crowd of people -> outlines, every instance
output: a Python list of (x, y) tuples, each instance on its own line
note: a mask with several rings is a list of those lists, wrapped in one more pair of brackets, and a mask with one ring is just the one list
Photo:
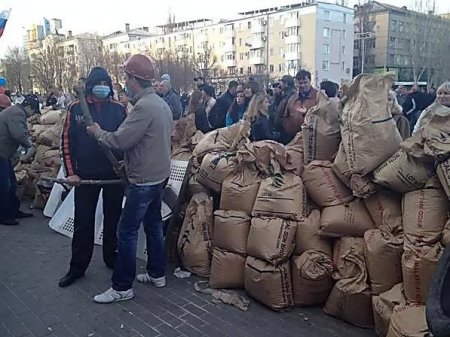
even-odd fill
[[(132, 55), (124, 65), (126, 87), (113, 83), (107, 71), (100, 67), (93, 68), (87, 78), (82, 81), (85, 85), (87, 106), (94, 124), (86, 125), (86, 114), (80, 101), (61, 91), (51, 91), (44, 99), (32, 94), (16, 97), (15, 105), (11, 105), (10, 96), (0, 92), (0, 223), (4, 225), (18, 225), (17, 219), (32, 216), (20, 210), (20, 202), (16, 196), (17, 185), (12, 164), (12, 160), (20, 146), (30, 147), (27, 118), (40, 110), (41, 105), (56, 109), (67, 109), (67, 114), (61, 140), (61, 150), (64, 170), (69, 183), (75, 187), (75, 213), (72, 255), (68, 273), (58, 282), (61, 287), (68, 287), (84, 275), (92, 257), (94, 243), (95, 213), (101, 187), (81, 184), (85, 180), (111, 180), (126, 176), (127, 190), (121, 185), (105, 186), (103, 191), (104, 229), (103, 259), (106, 265), (113, 270), (112, 287), (94, 298), (97, 303), (109, 303), (131, 299), (134, 295), (132, 286), (136, 270), (136, 250), (139, 226), (143, 222), (147, 240), (148, 253), (147, 272), (136, 276), (138, 281), (160, 287), (166, 286), (165, 269), (166, 263), (162, 220), (160, 211), (164, 190), (170, 173), (172, 121), (193, 113), (197, 129), (206, 132), (234, 124), (245, 118), (250, 124), (250, 137), (253, 141), (274, 140), (287, 145), (301, 129), (307, 111), (317, 104), (320, 90), (336, 105), (343, 94), (339, 85), (330, 81), (323, 81), (317, 89), (312, 86), (310, 72), (301, 69), (295, 76), (286, 75), (265, 90), (251, 77), (244, 83), (230, 81), (225, 92), (216, 97), (215, 88), (202, 77), (194, 78), (195, 90), (189, 95), (180, 95), (172, 88), (170, 75), (165, 74), (155, 81), (155, 71), (152, 63), (145, 55)], [(427, 106), (435, 101), (450, 108), (450, 82), (446, 82), (437, 89), (436, 93), (423, 93), (414, 85), (409, 92), (402, 86), (388, 93), (388, 106), (404, 140), (427, 121)], [(111, 148), (117, 161), (124, 161), (125, 174), (120, 174), (121, 169), (113, 166), (105, 151), (104, 147)], [(127, 197), (123, 211), (121, 205), (125, 192)]]

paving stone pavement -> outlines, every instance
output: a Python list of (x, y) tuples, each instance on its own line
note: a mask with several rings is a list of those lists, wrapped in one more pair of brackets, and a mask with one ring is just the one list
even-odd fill
[[(70, 254), (70, 239), (51, 230), (47, 225), (48, 220), (35, 210), (35, 218), (21, 221), (21, 225), (14, 227), (0, 226), (0, 337), (56, 336), (61, 337), (83, 336), (87, 337), (186, 336), (208, 336), (213, 337), (238, 336), (353, 337), (375, 337), (373, 331), (356, 328), (326, 315), (318, 308), (298, 308), (282, 313), (274, 312), (252, 300), (247, 313), (225, 304), (213, 304), (208, 296), (194, 292), (193, 283), (200, 278), (177, 279), (169, 273), (167, 287), (159, 289), (147, 285), (135, 284), (135, 300), (107, 305), (94, 304), (92, 297), (110, 286), (111, 271), (103, 265), (100, 247), (96, 247), (93, 259), (85, 277), (70, 287), (62, 289), (57, 286), (58, 279), (67, 271)], [(144, 262), (138, 259), (138, 271), (144, 270)]]

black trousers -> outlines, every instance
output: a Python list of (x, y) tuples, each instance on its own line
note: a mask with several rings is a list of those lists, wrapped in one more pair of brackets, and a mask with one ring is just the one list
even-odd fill
[[(96, 208), (100, 192), (102, 190), (102, 186), (94, 186), (87, 185), (75, 187), (75, 208), (74, 231), (72, 242), (72, 256), (70, 264), (70, 271), (77, 274), (84, 274), (90, 262), (93, 253), (95, 230), (95, 218)], [(103, 261), (110, 267), (114, 266), (116, 257), (117, 241), (117, 225), (122, 212), (122, 204), (124, 193), (124, 187), (121, 185), (107, 185), (103, 187), (103, 213), (104, 217), (103, 226)]]

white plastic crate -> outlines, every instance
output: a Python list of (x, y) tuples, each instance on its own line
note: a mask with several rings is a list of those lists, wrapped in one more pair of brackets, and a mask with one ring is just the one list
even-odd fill
[[(54, 214), (49, 223), (49, 227), (58, 232), (69, 237), (73, 237), (74, 213), (74, 189), (72, 189), (61, 205)], [(180, 191), (188, 165), (188, 161), (177, 161), (173, 160), (171, 163), (171, 172), (167, 186), (169, 187), (178, 195)], [(103, 204), (102, 193), (100, 193), (96, 211), (95, 222), (95, 244), (102, 245), (103, 233)], [(140, 226), (137, 251), (137, 257), (146, 261), (147, 256), (146, 251), (146, 247), (145, 234), (142, 226)], [(161, 214), (164, 222), (172, 217), (172, 210), (163, 202), (161, 209)]]

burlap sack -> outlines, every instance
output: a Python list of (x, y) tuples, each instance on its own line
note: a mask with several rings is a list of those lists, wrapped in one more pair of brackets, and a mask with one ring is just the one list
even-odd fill
[(347, 161), (347, 157), (345, 153), (344, 147), (341, 143), (337, 154), (332, 166), (332, 170), (336, 175), (344, 184), (347, 187), (352, 191), (353, 195), (359, 198), (367, 198), (371, 196), (376, 193), (378, 189), (369, 176), (365, 176), (352, 172), (349, 166)]
[(390, 158), (373, 171), (374, 182), (388, 188), (400, 193), (407, 193), (407, 192), (423, 188), (430, 177), (434, 175), (432, 166), (428, 163), (420, 162), (408, 155), (404, 150), (400, 149)]
[(200, 168), (199, 172), (197, 176), (197, 180), (206, 187), (216, 192), (217, 193), (221, 193), (222, 184), (223, 180), (230, 174), (233, 172), (235, 163), (234, 164), (235, 153), (227, 152), (222, 153), (210, 154), (205, 155)]
[(275, 266), (264, 261), (248, 256), (246, 261), (245, 272), (245, 289), (250, 296), (265, 305), (274, 310), (281, 310), (289, 307), (293, 305), (293, 297), (290, 264), (288, 261), (281, 265)]
[(332, 277), (336, 280), (355, 277), (358, 273), (360, 269), (355, 268), (355, 264), (344, 259), (345, 256), (350, 255), (354, 255), (364, 259), (364, 238), (344, 237), (335, 240), (333, 248), (333, 255), (332, 257), (335, 270)]
[(299, 132), (294, 139), (290, 143), (286, 145), (286, 149), (287, 159), (286, 164), (283, 168), (287, 171), (289, 171), (299, 176), (302, 174), (304, 166), (304, 158), (303, 141), (302, 132)]
[(400, 305), (406, 305), (406, 299), (403, 293), (403, 284), (399, 283), (387, 291), (382, 293), (378, 296), (373, 296), (372, 299), (373, 314), (374, 314), (375, 331), (378, 336), (386, 336), (388, 331), (391, 319), (392, 314), (395, 306)]
[(333, 172), (331, 162), (327, 161), (313, 161), (306, 166), (302, 175), (302, 179), (309, 197), (320, 207), (324, 207), (342, 204), (349, 202), (353, 199), (352, 193)]
[(393, 310), (388, 331), (386, 337), (428, 337), (432, 336), (429, 330), (427, 325), (425, 312), (426, 310), (425, 306), (401, 305), (397, 305)]
[(374, 228), (374, 224), (361, 199), (356, 199), (348, 203), (334, 206), (326, 207), (322, 209), (321, 218), (320, 235), (324, 236), (335, 237), (350, 236), (363, 237), (365, 231)]
[(436, 171), (437, 175), (442, 186), (448, 198), (450, 199), (450, 158), (438, 163)]
[(197, 177), (198, 173), (192, 172), (191, 171), (190, 177), (188, 182), (188, 186), (189, 194), (192, 195), (196, 194), (201, 193), (209, 194), (209, 190), (201, 184), (198, 182)]
[(332, 260), (337, 262), (336, 268), (337, 270), (333, 275), (334, 279), (338, 279), (331, 292), (323, 309), (328, 314), (360, 327), (368, 328), (373, 326), (373, 318), (370, 288), (368, 284), (368, 277), (363, 252), (363, 239), (341, 238), (335, 247), (335, 253)]
[(39, 118), (39, 123), (43, 125), (52, 125), (57, 123), (60, 119), (62, 115), (62, 112), (59, 110), (49, 110), (48, 112), (44, 112)]
[(418, 159), (427, 160), (439, 160), (439, 161), (447, 159), (450, 154), (450, 117), (450, 107), (444, 106), (437, 102), (435, 102), (424, 110), (420, 119), (418, 122), (421, 127), (416, 134), (404, 141), (400, 146), (412, 156)]
[(211, 235), (213, 223), (213, 205), (212, 198), (204, 193), (194, 195), (189, 203), (183, 223), (180, 232), (177, 246), (180, 258), (183, 265), (186, 269), (199, 276), (208, 277), (210, 272), (211, 246)]
[(211, 287), (220, 289), (225, 288), (244, 288), (244, 276), (246, 257), (224, 250), (215, 247), (212, 254), (210, 278), (209, 281)]
[(197, 130), (195, 124), (195, 114), (189, 114), (183, 117), (178, 120), (174, 121), (173, 126), (171, 138), (171, 142), (173, 147), (185, 147), (190, 149), (192, 137), (196, 134)]
[(65, 121), (65, 114), (61, 114), (61, 116), (58, 122), (54, 125), (45, 131), (40, 134), (37, 140), (38, 144), (48, 145), (49, 146), (53, 148), (59, 148), (60, 144), (61, 135), (62, 133)]
[(251, 220), (250, 232), (249, 230), (247, 245), (247, 254), (251, 256), (265, 260), (275, 265), (282, 263), (287, 260), (294, 250), (297, 222), (276, 218), (258, 218), (256, 217)]
[(404, 287), (405, 296), (410, 303), (425, 304), (427, 299), (429, 287), (431, 283), (431, 279), (436, 268), (439, 260), (443, 252), (443, 248), (441, 244), (437, 243), (431, 246), (416, 246), (412, 245), (405, 239), (404, 250), (402, 258), (402, 268)]
[(292, 257), (291, 264), (292, 282), (294, 298), (294, 304), (300, 306), (305, 306), (322, 304), (326, 301), (334, 283), (332, 276), (333, 268), (331, 258), (322, 252), (312, 250), (308, 250), (300, 256)]
[(343, 144), (351, 172), (363, 175), (368, 174), (394, 154), (398, 149), (402, 139), (395, 122), (388, 109), (387, 94), (393, 82), (393, 78), (389, 76), (361, 74), (354, 79), (349, 89), (345, 92), (343, 101), (342, 122), (341, 131)]
[(262, 179), (258, 176), (258, 171), (250, 169), (243, 170), (241, 173), (232, 173), (222, 182), (222, 190), (220, 202), (220, 209), (225, 210), (232, 210), (245, 212), (246, 214), (251, 215), (256, 197), (259, 189), (260, 185)]
[(404, 195), (402, 206), (403, 210), (403, 225), (405, 238), (411, 243), (417, 245), (432, 244), (440, 240), (448, 217), (447, 213), (449, 209), (448, 200), (442, 189), (423, 189), (410, 192)]
[(295, 243), (295, 255), (302, 255), (305, 251), (310, 250), (314, 250), (325, 253), (328, 256), (332, 257), (332, 247), (330, 239), (319, 235), (320, 225), (320, 210), (314, 209), (316, 210), (312, 210), (308, 217), (302, 220), (297, 223), (297, 229)]
[(172, 160), (189, 161), (192, 155), (192, 153), (190, 149), (189, 148), (177, 147), (172, 149)]
[(302, 131), (304, 144), (304, 163), (307, 164), (315, 160), (321, 160), (332, 161), (338, 150), (341, 139), (338, 111), (338, 104), (327, 97), (325, 93), (319, 92), (317, 96), (318, 103), (313, 107), (309, 109), (304, 119), (304, 123), (302, 127)]
[(373, 294), (377, 295), (390, 289), (396, 284), (402, 282), (402, 272), (401, 261), (403, 250), (403, 236), (394, 236), (391, 234), (377, 229), (372, 230), (368, 230), (364, 235), (366, 264), (368, 272), (371, 289)]
[(37, 140), (41, 134), (52, 127), (51, 125), (46, 125), (36, 124), (31, 126), (33, 140)]
[(443, 231), (441, 241), (440, 241), (443, 246), (445, 247), (450, 244), (450, 218), (446, 223)]
[(364, 203), (376, 227), (395, 235), (402, 233), (402, 221), (401, 200), (401, 196), (389, 190), (382, 190), (369, 198), (364, 200)]
[(305, 194), (303, 184), (300, 178), (292, 173), (285, 172), (283, 175), (283, 182), (281, 185), (277, 185), (273, 177), (270, 177), (262, 181), (253, 208), (252, 215), (257, 217), (260, 216), (277, 217), (297, 221), (301, 219), (304, 214)]
[(35, 157), (34, 158), (34, 162), (36, 162), (40, 163), (43, 161), (44, 155), (47, 151), (51, 150), (51, 147), (46, 145), (38, 145), (36, 149)]
[(250, 222), (251, 218), (245, 213), (234, 211), (226, 211), (220, 210), (213, 213), (214, 215), (213, 246), (230, 251), (231, 252), (244, 255), (247, 254), (247, 243), (250, 227)]
[(235, 150), (243, 144), (249, 142), (248, 136), (250, 128), (249, 123), (244, 120), (229, 127), (221, 128), (208, 133), (198, 142), (193, 151), (193, 155), (201, 160), (207, 153), (214, 152), (231, 151)]

